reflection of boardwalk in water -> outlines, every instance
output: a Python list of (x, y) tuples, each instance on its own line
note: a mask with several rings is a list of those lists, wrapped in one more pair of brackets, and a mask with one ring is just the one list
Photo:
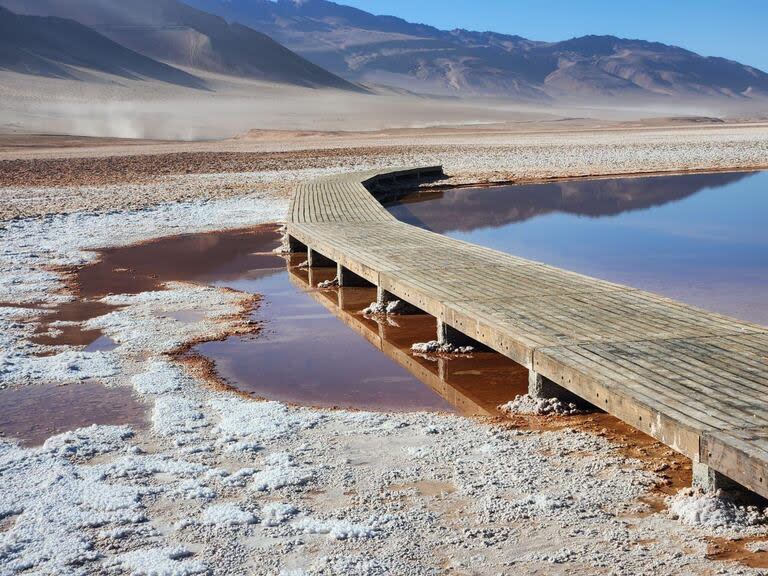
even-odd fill
[(440, 166), (399, 171), (384, 171), (338, 176), (300, 185), (295, 194), (288, 225), (288, 238), (291, 251), (307, 250), (310, 266), (335, 265), (340, 286), (376, 285), (380, 301), (400, 298), (436, 317), (438, 337), (454, 344), (470, 337), (529, 369), (530, 393), (542, 396), (563, 396), (575, 394), (690, 457), (699, 483), (713, 489), (731, 479), (768, 497), (768, 328), (698, 309), (654, 294), (593, 278), (446, 237), (398, 221), (372, 196), (394, 179), (417, 179), (443, 174)]
[(414, 355), (409, 349), (413, 342), (434, 338), (434, 321), (427, 315), (396, 316), (390, 319), (394, 326), (389, 324), (386, 319), (376, 320), (364, 317), (360, 312), (375, 296), (370, 289), (346, 288), (319, 291), (311, 288), (334, 274), (322, 268), (305, 270), (290, 268), (291, 282), (303, 290), (351, 329), (430, 388), (464, 415), (499, 416), (498, 406), (520, 394), (525, 394), (527, 386), (527, 370), (497, 353), (483, 352), (464, 357), (448, 357), (442, 356), (422, 357)]

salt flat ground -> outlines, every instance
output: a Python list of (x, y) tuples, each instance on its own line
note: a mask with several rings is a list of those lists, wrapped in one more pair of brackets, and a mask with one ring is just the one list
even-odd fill
[[(102, 425), (54, 436), (39, 448), (23, 448), (11, 439), (0, 440), (0, 574), (586, 574), (753, 574), (760, 570), (707, 558), (711, 538), (768, 536), (765, 513), (714, 497), (682, 491), (661, 511), (650, 508), (645, 499), (664, 478), (664, 469), (630, 457), (603, 435), (568, 429), (535, 431), (440, 414), (388, 414), (318, 410), (250, 400), (212, 387), (202, 375), (176, 362), (167, 354), (189, 343), (242, 329), (248, 295), (187, 283), (169, 284), (164, 291), (106, 297), (121, 309), (90, 321), (119, 344), (113, 351), (88, 352), (74, 347), (49, 349), (28, 343), (37, 315), (23, 305), (33, 302), (56, 303), (71, 298), (56, 267), (87, 262), (95, 257), (89, 248), (128, 244), (163, 235), (248, 226), (283, 219), (292, 185), (300, 179), (340, 171), (402, 164), (443, 163), (455, 183), (667, 171), (765, 168), (768, 157), (768, 128), (764, 125), (650, 126), (583, 125), (576, 122), (568, 128), (503, 126), (396, 130), (375, 133), (255, 132), (235, 140), (201, 143), (124, 142), (11, 136), (4, 140), (0, 172), (2, 220), (0, 231), (0, 300), (12, 305), (0, 307), (0, 387), (12, 388), (95, 379), (140, 395), (150, 407), (151, 425), (146, 431)], [(193, 307), (204, 315), (194, 322), (179, 322), (170, 313)]]

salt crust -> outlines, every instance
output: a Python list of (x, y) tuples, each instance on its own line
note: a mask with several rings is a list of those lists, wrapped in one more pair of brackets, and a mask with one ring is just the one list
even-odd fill
[[(538, 569), (541, 562), (575, 563), (628, 574), (688, 571), (706, 567), (697, 533), (660, 515), (648, 517), (630, 531), (622, 513), (659, 479), (623, 457), (603, 438), (571, 431), (536, 434), (497, 428), (450, 416), (427, 414), (383, 414), (314, 411), (273, 402), (254, 402), (207, 388), (157, 352), (189, 336), (183, 325), (162, 318), (149, 338), (125, 342), (104, 356), (119, 366), (113, 385), (131, 385), (152, 404), (152, 430), (135, 434), (126, 427), (95, 426), (52, 437), (40, 448), (24, 448), (0, 440), (0, 522), (0, 574), (87, 574), (106, 570), (139, 574), (251, 573), (268, 575), (292, 570), (307, 574), (433, 574), (437, 568), (435, 550), (454, 550), (446, 563), (488, 574)], [(14, 222), (2, 233), (2, 281), (19, 301), (43, 299), (59, 280), (42, 269), (43, 265), (93, 256), (77, 251), (96, 242), (111, 243), (117, 228), (128, 241), (175, 231), (251, 223), (273, 215), (275, 206), (255, 206), (247, 201), (169, 206), (139, 214), (84, 215)], [(163, 315), (165, 308), (190, 297), (207, 314), (203, 322), (219, 322), (222, 310), (237, 311), (230, 293), (174, 284), (167, 292), (126, 299), (127, 309), (99, 321), (105, 331), (119, 337), (137, 334), (136, 324)], [(457, 492), (442, 496), (460, 515), (435, 513), (440, 503), (416, 496), (409, 502), (389, 492), (387, 486), (428, 480), (451, 481)], [(26, 310), (0, 310), (0, 339), (17, 358), (33, 351), (24, 343)], [(230, 525), (232, 517), (244, 518), (227, 503), (261, 522)], [(656, 542), (652, 556), (633, 542), (651, 536)], [(88, 229), (95, 240), (76, 238), (77, 229)], [(303, 547), (302, 538), (316, 539), (316, 548)], [(695, 550), (694, 554), (681, 553), (676, 542)], [(9, 385), (26, 385), (11, 372)], [(754, 533), (754, 523), (736, 534)], [(245, 533), (244, 539), (233, 538), (232, 529)]]
[(234, 526), (252, 524), (256, 523), (257, 519), (254, 515), (231, 503), (223, 503), (209, 506), (203, 511), (202, 518), (202, 523), (217, 526)]
[(189, 576), (197, 574), (209, 574), (209, 568), (204, 563), (189, 558), (192, 554), (185, 547), (179, 546), (175, 547), (141, 549), (119, 555), (109, 564), (113, 567), (125, 569), (133, 576)]
[(517, 395), (513, 400), (498, 407), (503, 412), (509, 413), (545, 415), (551, 414), (568, 415), (576, 414), (581, 412), (575, 404), (564, 402), (556, 398), (535, 398), (525, 393), (525, 395)]
[(669, 515), (689, 526), (695, 526), (713, 528), (720, 528), (724, 527), (733, 528), (739, 527), (743, 528), (768, 524), (768, 511), (759, 509), (758, 507), (738, 505), (726, 494), (721, 491), (715, 494), (707, 493), (697, 489), (686, 489), (669, 498)]

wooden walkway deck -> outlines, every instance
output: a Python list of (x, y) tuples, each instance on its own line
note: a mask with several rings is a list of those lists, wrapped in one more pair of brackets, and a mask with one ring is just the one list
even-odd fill
[(294, 250), (307, 249), (337, 263), (342, 286), (362, 279), (377, 286), (382, 297), (400, 298), (435, 316), (445, 332), (464, 334), (529, 368), (532, 380), (562, 387), (654, 437), (694, 460), (696, 476), (712, 486), (728, 478), (768, 498), (768, 328), (699, 309), (647, 292), (585, 276), (446, 237), (395, 220), (374, 197), (391, 183), (442, 175), (441, 166), (352, 174), (301, 184), (295, 193), (288, 224), (289, 241)]

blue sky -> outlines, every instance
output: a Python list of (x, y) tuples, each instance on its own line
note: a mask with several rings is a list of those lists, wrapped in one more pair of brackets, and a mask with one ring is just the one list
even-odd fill
[(768, 0), (635, 0), (631, 2), (604, 0), (334, 0), (339, 3), (350, 5), (378, 14), (388, 14), (446, 29), (463, 28), (474, 30), (490, 30), (518, 35), (537, 40), (555, 41), (588, 34), (606, 34), (675, 44), (707, 56), (722, 56), (768, 71)]

